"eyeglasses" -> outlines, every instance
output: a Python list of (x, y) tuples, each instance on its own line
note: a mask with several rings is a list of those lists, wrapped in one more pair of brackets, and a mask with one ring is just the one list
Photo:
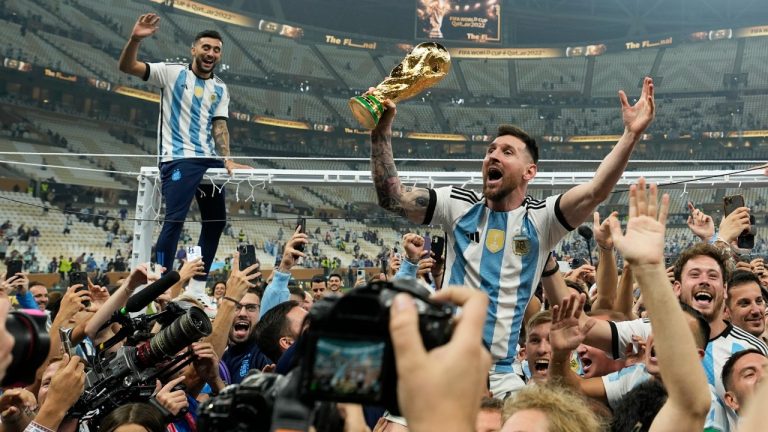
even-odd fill
[(243, 304), (235, 302), (235, 308), (236, 312), (238, 312), (244, 307), (245, 307), (246, 311), (250, 313), (258, 312), (260, 309), (261, 304), (250, 303), (252, 304)]

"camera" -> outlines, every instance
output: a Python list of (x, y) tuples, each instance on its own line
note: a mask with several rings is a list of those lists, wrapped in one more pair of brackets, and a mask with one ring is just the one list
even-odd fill
[(455, 308), (449, 305), (437, 303), (429, 299), (429, 292), (413, 279), (403, 279), (390, 282), (376, 281), (365, 286), (354, 289), (342, 297), (331, 296), (324, 298), (315, 304), (309, 314), (310, 326), (303, 336), (301, 345), (297, 349), (301, 364), (299, 375), (299, 398), (305, 402), (316, 401), (347, 402), (383, 406), (395, 414), (399, 413), (396, 390), (397, 378), (393, 348), (389, 332), (389, 309), (396, 293), (407, 293), (414, 297), (419, 313), (419, 329), (426, 349), (432, 349), (448, 342), (452, 333), (451, 323)]
[(12, 351), (13, 358), (0, 385), (4, 387), (17, 386), (25, 386), (34, 383), (37, 369), (41, 366), (47, 357), (50, 345), (50, 338), (46, 326), (46, 317), (42, 312), (31, 310), (27, 312), (11, 311), (6, 318), (6, 329), (13, 337), (15, 341)]
[(429, 300), (429, 292), (414, 279), (400, 279), (392, 282), (377, 281), (350, 291), (342, 297), (333, 295), (327, 296), (315, 303), (308, 316), (309, 326), (297, 342), (293, 363), (296, 367), (285, 376), (253, 370), (239, 385), (229, 386), (216, 397), (204, 403), (199, 409), (198, 428), (201, 432), (235, 432), (255, 430), (305, 430), (313, 422), (318, 431), (340, 430), (343, 423), (333, 402), (352, 402), (361, 404), (382, 406), (395, 415), (399, 414), (397, 399), (397, 375), (393, 348), (389, 332), (389, 309), (396, 293), (408, 293), (414, 298), (419, 312), (419, 329), (426, 349), (432, 349), (449, 342), (452, 332), (452, 318), (456, 308)]
[[(117, 321), (123, 323), (123, 328), (112, 338), (99, 346), (99, 353), (92, 366), (86, 373), (85, 389), (81, 397), (70, 410), (69, 416), (91, 422), (91, 426), (99, 423), (99, 419), (121, 405), (133, 402), (147, 402), (153, 394), (156, 379), (166, 380), (191, 362), (190, 352), (180, 352), (186, 347), (212, 332), (212, 325), (205, 312), (196, 306), (186, 306), (172, 301), (163, 312), (152, 315), (144, 315), (134, 319), (118, 314)], [(127, 343), (114, 354), (105, 354), (107, 350), (125, 338)], [(154, 335), (149, 332), (155, 322), (165, 326)]]

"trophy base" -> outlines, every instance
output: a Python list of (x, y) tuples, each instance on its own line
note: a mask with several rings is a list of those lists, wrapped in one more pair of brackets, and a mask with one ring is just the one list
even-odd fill
[(367, 95), (365, 96), (357, 96), (350, 99), (348, 103), (354, 117), (356, 118), (360, 125), (367, 129), (374, 129), (378, 123), (385, 109), (382, 103), (374, 95)]

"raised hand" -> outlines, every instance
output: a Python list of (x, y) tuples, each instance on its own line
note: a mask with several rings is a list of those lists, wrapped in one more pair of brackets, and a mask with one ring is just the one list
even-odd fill
[(618, 217), (618, 212), (613, 211), (601, 224), (600, 220), (600, 216), (598, 212), (594, 212), (593, 227), (594, 238), (599, 247), (606, 250), (613, 249), (614, 245), (612, 240), (608, 221), (610, 217)]
[(553, 351), (565, 351), (569, 352), (575, 350), (584, 340), (586, 335), (596, 323), (595, 319), (590, 318), (585, 321), (583, 326), (579, 326), (579, 320), (583, 311), (583, 307), (586, 301), (586, 296), (583, 294), (577, 295), (572, 293), (571, 296), (567, 297), (562, 300), (562, 305), (554, 305), (553, 310), (553, 317), (550, 332), (550, 341)]
[(180, 280), (184, 281), (188, 281), (195, 276), (205, 276), (204, 267), (204, 263), (201, 257), (198, 257), (193, 260), (189, 261), (185, 260), (180, 270), (179, 269)]
[(650, 193), (647, 192), (645, 179), (641, 177), (636, 185), (630, 186), (629, 211), (629, 219), (626, 230), (626, 234), (622, 234), (620, 223), (616, 217), (609, 218), (611, 233), (615, 246), (626, 260), (632, 265), (655, 264), (663, 264), (664, 239), (665, 225), (669, 208), (669, 195), (664, 193), (660, 206), (658, 206), (658, 192), (655, 184), (650, 184)]
[(60, 323), (66, 323), (71, 319), (79, 312), (86, 309), (85, 302), (91, 301), (91, 292), (87, 290), (76, 291), (83, 286), (79, 283), (68, 288), (61, 300), (59, 312), (56, 316), (55, 322)]
[(298, 259), (302, 257), (306, 257), (306, 254), (296, 249), (300, 245), (305, 245), (309, 243), (309, 238), (307, 234), (300, 232), (301, 227), (297, 226), (292, 236), (285, 245), (283, 256), (279, 266), (279, 270), (284, 273), (288, 273), (295, 264)]
[(151, 13), (140, 15), (134, 26), (131, 35), (131, 39), (138, 41), (150, 36), (154, 34), (157, 30), (159, 28), (160, 18), (157, 14)]
[(736, 241), (737, 237), (744, 231), (750, 229), (750, 210), (746, 207), (739, 207), (731, 213), (723, 218), (719, 227), (719, 237), (729, 243)]
[(425, 243), (424, 238), (414, 233), (406, 233), (402, 238), (401, 244), (406, 255), (411, 262), (415, 262), (421, 259), (423, 254)]
[(236, 252), (233, 257), (230, 275), (226, 283), (226, 288), (225, 295), (239, 301), (243, 298), (249, 288), (255, 287), (255, 285), (252, 281), (260, 277), (262, 273), (258, 272), (251, 274), (249, 273), (258, 269), (261, 263), (256, 263), (243, 270), (239, 270), (239, 254)]
[(640, 135), (654, 119), (655, 113), (654, 87), (652, 78), (645, 76), (642, 91), (640, 97), (635, 105), (630, 106), (626, 94), (622, 91), (618, 91), (622, 109), (622, 113), (625, 131)]
[(713, 219), (694, 206), (692, 202), (688, 201), (687, 206), (691, 214), (690, 215), (687, 220), (687, 224), (693, 233), (703, 241), (707, 241), (714, 235), (715, 229)]

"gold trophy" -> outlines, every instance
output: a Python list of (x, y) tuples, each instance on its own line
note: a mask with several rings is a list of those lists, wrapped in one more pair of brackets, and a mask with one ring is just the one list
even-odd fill
[(440, 44), (433, 42), (426, 42), (418, 45), (406, 56), (404, 60), (391, 71), (389, 76), (374, 89), (370, 94), (354, 97), (349, 100), (349, 106), (354, 116), (365, 129), (372, 129), (376, 127), (385, 109), (382, 103), (385, 98), (397, 103), (415, 96), (427, 88), (434, 86), (446, 76), (450, 69), (451, 63), (449, 52)]

